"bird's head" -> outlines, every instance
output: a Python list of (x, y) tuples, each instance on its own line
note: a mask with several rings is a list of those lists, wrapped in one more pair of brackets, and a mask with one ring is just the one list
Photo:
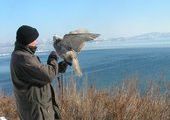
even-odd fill
[(56, 35), (55, 36), (54, 34), (53, 39), (54, 44), (58, 44), (62, 39), (62, 38)]

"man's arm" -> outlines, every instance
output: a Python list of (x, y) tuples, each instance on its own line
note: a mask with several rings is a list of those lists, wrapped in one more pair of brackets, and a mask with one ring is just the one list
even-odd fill
[[(25, 56), (24, 58), (25, 62), (23, 62), (19, 65), (18, 70), (19, 72), (23, 72), (21, 73), (20, 74), (20, 78), (24, 80), (26, 82), (36, 86), (42, 86), (47, 84), (51, 82), (55, 77), (58, 73), (58, 65), (57, 61), (58, 59), (56, 55), (54, 58), (54, 53), (52, 57), (50, 53), (48, 60), (47, 65), (42, 64), (36, 60), (34, 60), (38, 58), (33, 57), (35, 58), (30, 58), (30, 56)], [(26, 64), (21, 64), (24, 63)]]

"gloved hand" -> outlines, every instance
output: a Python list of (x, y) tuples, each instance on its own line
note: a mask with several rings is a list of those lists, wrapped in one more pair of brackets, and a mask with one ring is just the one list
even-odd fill
[(65, 73), (66, 70), (68, 65), (65, 61), (62, 61), (58, 63), (58, 72), (61, 73)]
[(54, 51), (52, 51), (49, 56), (47, 62), (48, 65), (54, 58), (57, 62), (58, 61), (58, 57), (56, 52)]

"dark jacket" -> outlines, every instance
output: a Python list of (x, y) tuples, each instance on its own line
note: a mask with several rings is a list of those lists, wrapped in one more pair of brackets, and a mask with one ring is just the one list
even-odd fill
[(21, 45), (16, 45), (15, 49), (12, 54), (11, 57), (11, 62), (10, 66), (11, 72), (11, 76), (13, 84), (14, 90), (14, 94), (16, 99), (17, 109), (21, 120), (55, 120), (60, 118), (60, 115), (57, 103), (56, 104), (55, 96), (53, 88), (50, 83), (55, 77), (58, 73), (58, 64), (56, 60), (54, 59), (50, 59), (47, 65), (45, 65), (41, 64), (37, 56), (34, 55), (29, 48)]

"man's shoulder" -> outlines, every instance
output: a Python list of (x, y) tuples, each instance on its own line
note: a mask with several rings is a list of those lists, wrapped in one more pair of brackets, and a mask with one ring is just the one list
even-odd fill
[(30, 53), (18, 50), (14, 51), (13, 51), (11, 56), (11, 60), (14, 62), (20, 63), (21, 62), (25, 62), (34, 58), (34, 55), (30, 54)]
[(14, 50), (12, 53), (12, 55), (17, 56), (31, 56), (33, 55), (28, 52), (20, 50)]

